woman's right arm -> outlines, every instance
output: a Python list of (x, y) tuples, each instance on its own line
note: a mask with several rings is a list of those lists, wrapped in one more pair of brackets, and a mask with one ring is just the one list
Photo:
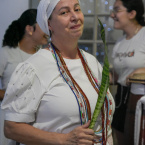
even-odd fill
[(6, 90), (1, 90), (0, 88), (0, 101), (2, 101), (4, 97), (5, 91)]
[(21, 123), (9, 121), (5, 121), (4, 131), (7, 138), (10, 138), (19, 142), (23, 143), (27, 145), (66, 145), (92, 145), (94, 137), (94, 132), (93, 130), (88, 128), (90, 123), (90, 121), (84, 125), (81, 126), (74, 129), (74, 130), (67, 134), (62, 134), (53, 132), (49, 132), (38, 129), (25, 123)]
[(22, 143), (28, 145), (82, 145), (92, 145), (94, 137), (94, 131), (88, 128), (89, 126), (90, 121), (84, 125), (78, 127), (66, 134), (62, 134), (53, 132), (49, 132), (42, 130), (36, 128), (26, 123), (34, 122), (36, 117), (37, 116), (35, 116), (42, 98), (46, 90), (46, 86), (43, 84), (36, 69), (28, 63), (23, 63), (18, 65), (12, 76), (7, 88), (6, 95), (3, 100), (1, 106), (2, 109), (5, 110), (6, 117), (5, 117), (7, 121), (5, 121), (4, 129), (6, 137)]

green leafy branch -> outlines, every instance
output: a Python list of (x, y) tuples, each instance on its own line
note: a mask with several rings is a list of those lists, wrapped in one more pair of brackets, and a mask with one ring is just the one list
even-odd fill
[(104, 102), (107, 92), (109, 85), (109, 65), (108, 56), (108, 52), (106, 43), (105, 38), (105, 31), (103, 26), (100, 20), (98, 18), (99, 23), (101, 27), (101, 37), (103, 41), (105, 49), (105, 53), (104, 64), (102, 74), (102, 79), (100, 89), (98, 96), (98, 98), (95, 108), (92, 119), (91, 120), (90, 126), (89, 127), (90, 129), (94, 129), (95, 124), (97, 120), (97, 118), (99, 114), (104, 103)]

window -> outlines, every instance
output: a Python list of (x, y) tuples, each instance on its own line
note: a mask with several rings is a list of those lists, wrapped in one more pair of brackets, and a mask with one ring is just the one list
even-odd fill
[(98, 18), (100, 19), (105, 29), (105, 33), (108, 50), (108, 55), (110, 63), (110, 67), (112, 67), (112, 61), (111, 57), (112, 53), (112, 49), (118, 37), (122, 35), (122, 31), (116, 30), (113, 29), (113, 21), (110, 17), (110, 10), (114, 9), (113, 8), (114, 0), (80, 0), (81, 2), (81, 7), (85, 17), (84, 27), (84, 31), (83, 35), (79, 41), (79, 47), (92, 54), (96, 57), (101, 64), (103, 64), (104, 58), (104, 47), (103, 43), (101, 39), (100, 32), (100, 28), (98, 24)]

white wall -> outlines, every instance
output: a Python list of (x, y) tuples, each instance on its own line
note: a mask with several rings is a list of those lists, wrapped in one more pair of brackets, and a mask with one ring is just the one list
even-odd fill
[(11, 23), (14, 20), (18, 18), (19, 18), (19, 17), (25, 10), (29, 8), (29, 0), (0, 0), (0, 46), (1, 48), (3, 38), (5, 31)]
[(37, 8), (40, 0), (30, 0), (32, 1), (31, 6), (33, 8)]

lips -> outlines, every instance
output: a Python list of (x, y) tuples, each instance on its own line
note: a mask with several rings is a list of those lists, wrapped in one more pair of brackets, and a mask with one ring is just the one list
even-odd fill
[(76, 24), (78, 25), (74, 25), (69, 28), (71, 29), (76, 29), (80, 28), (81, 24)]

